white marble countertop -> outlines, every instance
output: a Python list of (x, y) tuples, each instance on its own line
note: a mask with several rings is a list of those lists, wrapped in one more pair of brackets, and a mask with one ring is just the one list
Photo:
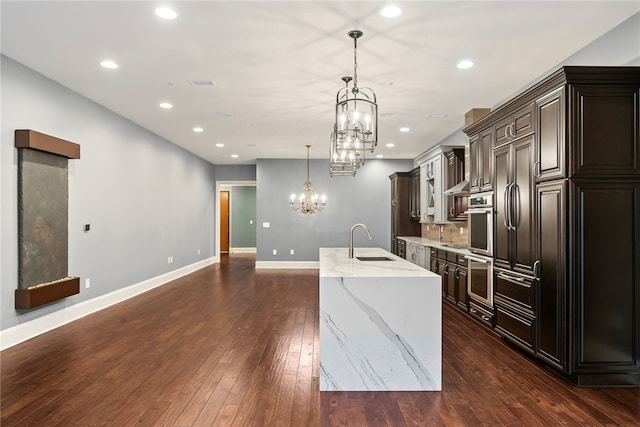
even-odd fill
[(398, 239), (404, 240), (408, 242), (415, 243), (423, 246), (441, 249), (446, 250), (452, 252), (463, 254), (472, 254), (469, 250), (465, 248), (457, 248), (449, 246), (438, 241), (415, 236), (399, 236)]
[[(354, 248), (354, 258), (348, 259), (348, 248), (320, 248), (319, 256), (320, 262), (320, 277), (432, 277), (437, 275), (403, 259), (381, 248), (363, 247)], [(359, 256), (384, 256), (392, 259), (392, 261), (361, 261), (355, 258)]]

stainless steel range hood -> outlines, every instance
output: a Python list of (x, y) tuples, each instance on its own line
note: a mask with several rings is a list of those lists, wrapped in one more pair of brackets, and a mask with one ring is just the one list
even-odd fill
[(445, 191), (442, 193), (445, 195), (463, 196), (469, 194), (469, 181), (465, 179), (466, 180), (464, 180)]

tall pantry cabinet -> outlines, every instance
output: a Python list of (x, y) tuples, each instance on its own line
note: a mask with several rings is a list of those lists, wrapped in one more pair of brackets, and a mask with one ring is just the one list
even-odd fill
[[(534, 302), (530, 322), (535, 333), (529, 348), (533, 354), (576, 384), (584, 386), (640, 386), (640, 67), (569, 67), (562, 68), (498, 108), (489, 115), (464, 130), (472, 137), (492, 125), (495, 130), (509, 114), (516, 118), (519, 112), (533, 104), (533, 135), (530, 149), (533, 153), (531, 212), (533, 225), (529, 237), (534, 253), (532, 269), (534, 281)], [(513, 136), (518, 132), (517, 124), (493, 135)], [(500, 185), (495, 185), (496, 199), (502, 196)], [(497, 205), (496, 217), (505, 216)], [(497, 156), (509, 156), (505, 148)]]

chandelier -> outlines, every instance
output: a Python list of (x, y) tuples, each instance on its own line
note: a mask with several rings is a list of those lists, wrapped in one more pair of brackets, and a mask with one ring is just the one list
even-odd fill
[(330, 176), (355, 176), (357, 169), (364, 163), (365, 155), (364, 145), (347, 142), (345, 137), (339, 137), (334, 126), (334, 130), (331, 134), (330, 139)]
[(311, 214), (323, 210), (326, 206), (326, 198), (323, 194), (319, 201), (318, 198), (313, 192), (312, 184), (309, 179), (309, 149), (312, 145), (306, 145), (307, 151), (307, 179), (304, 184), (304, 190), (296, 202), (296, 194), (291, 194), (290, 205), (292, 209), (297, 210), (304, 214)]
[(330, 171), (335, 166), (346, 161), (354, 161), (356, 171), (364, 162), (364, 154), (366, 150), (373, 152), (377, 144), (377, 111), (376, 96), (373, 90), (369, 88), (359, 88), (357, 77), (357, 39), (363, 35), (362, 31), (354, 30), (347, 33), (354, 41), (354, 69), (353, 78), (349, 76), (341, 77), (346, 86), (338, 91), (336, 99), (334, 134), (331, 139), (331, 146)]

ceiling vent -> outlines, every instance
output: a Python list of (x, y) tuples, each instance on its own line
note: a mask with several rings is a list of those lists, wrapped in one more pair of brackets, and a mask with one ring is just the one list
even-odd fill
[(215, 86), (215, 82), (214, 82), (211, 80), (188, 80), (188, 83), (192, 86)]

